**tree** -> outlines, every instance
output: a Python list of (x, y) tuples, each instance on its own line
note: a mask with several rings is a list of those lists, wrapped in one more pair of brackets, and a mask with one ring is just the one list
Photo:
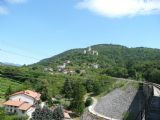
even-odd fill
[(32, 118), (31, 120), (63, 120), (64, 117), (63, 110), (62, 106), (57, 107), (54, 111), (53, 111), (46, 107), (42, 108), (39, 107), (37, 108), (36, 109), (34, 113), (33, 111)]
[(72, 84), (70, 80), (66, 79), (63, 87), (63, 91), (62, 91), (65, 96), (65, 98), (71, 99), (70, 98), (72, 97), (73, 91)]
[(94, 82), (94, 84), (93, 91), (95, 95), (99, 95), (102, 91), (102, 87), (100, 83), (100, 81), (96, 81), (98, 82)]
[(38, 106), (32, 114), (32, 119), (30, 120), (41, 120), (42, 116), (41, 118), (41, 108), (39, 107)]
[(77, 82), (74, 83), (73, 92), (73, 100), (71, 102), (71, 106), (70, 107), (79, 115), (81, 115), (82, 114), (85, 107), (84, 100), (84, 96), (86, 92), (84, 86), (81, 84), (83, 83)]
[(41, 93), (41, 100), (44, 101), (48, 100), (50, 98), (47, 87), (48, 85), (47, 81), (44, 81), (40, 80), (42, 81), (37, 81), (37, 84), (35, 86), (36, 91)]
[(49, 109), (46, 107), (42, 108), (38, 107), (38, 109), (37, 107), (34, 113), (33, 111), (32, 118), (31, 120), (53, 120), (53, 112)]
[(13, 92), (11, 87), (10, 84), (5, 93), (5, 97), (7, 101), (8, 99), (10, 94), (11, 95)]
[(160, 83), (160, 70), (156, 69), (152, 70), (152, 71), (149, 76), (151, 77), (149, 77), (151, 81), (156, 83)]
[(41, 112), (42, 120), (53, 120), (53, 113), (49, 108), (45, 107), (43, 108), (42, 108)]
[(132, 68), (131, 67), (128, 71), (129, 78), (130, 77), (135, 78), (136, 76), (136, 70)]
[(64, 116), (64, 112), (62, 106), (58, 106), (54, 111), (53, 116), (55, 117), (52, 117), (56, 120), (63, 120)]
[(44, 87), (41, 93), (41, 100), (44, 101), (48, 100), (49, 99), (48, 90), (45, 86), (45, 89)]
[(86, 80), (86, 83), (85, 84), (87, 92), (92, 92), (93, 90), (93, 81), (91, 80)]
[(0, 108), (0, 120), (4, 120), (5, 116), (5, 114), (4, 110)]
[(89, 97), (86, 99), (85, 106), (87, 107), (91, 105), (93, 101), (91, 97)]

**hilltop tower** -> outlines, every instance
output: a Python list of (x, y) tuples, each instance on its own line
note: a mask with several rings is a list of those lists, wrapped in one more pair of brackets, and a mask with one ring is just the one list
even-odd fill
[(88, 49), (89, 52), (92, 50), (91, 45)]

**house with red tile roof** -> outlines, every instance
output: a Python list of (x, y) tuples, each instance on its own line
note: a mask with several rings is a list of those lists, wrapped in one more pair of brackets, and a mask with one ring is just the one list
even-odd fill
[(38, 104), (39, 103), (41, 94), (38, 93), (30, 90), (24, 90), (26, 91), (21, 91), (13, 94), (9, 96), (9, 100), (4, 103), (3, 104), (5, 108), (6, 112), (10, 113), (14, 113), (20, 115), (18, 116), (22, 116), (26, 115), (31, 116), (35, 109), (35, 108)]

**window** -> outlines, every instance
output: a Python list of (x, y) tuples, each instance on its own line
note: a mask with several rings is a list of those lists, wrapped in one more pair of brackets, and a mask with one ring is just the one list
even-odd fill
[(23, 109), (22, 111), (23, 115), (25, 112)]

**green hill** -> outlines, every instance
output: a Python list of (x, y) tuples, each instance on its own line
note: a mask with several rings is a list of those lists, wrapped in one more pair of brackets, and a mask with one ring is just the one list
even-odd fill
[(159, 61), (160, 59), (160, 51), (159, 49), (145, 48), (140, 47), (138, 48), (128, 48), (124, 46), (116, 45), (100, 44), (102, 45), (99, 45), (91, 46), (93, 50), (94, 50), (98, 51), (99, 55), (97, 56), (88, 54), (84, 55), (83, 52), (83, 51), (88, 48), (82, 49), (76, 49), (70, 50), (60, 54), (47, 59), (42, 60), (38, 63), (37, 63), (38, 65), (49, 66), (51, 67), (57, 64), (63, 63), (66, 60), (70, 60), (75, 65), (81, 66), (82, 64), (83, 63), (88, 62), (86, 63), (96, 62), (100, 64), (102, 66), (100, 67), (112, 66), (110, 65), (126, 66), (129, 64), (133, 64), (136, 62), (144, 62), (148, 61), (152, 62)]
[(160, 60), (160, 49), (156, 49), (140, 47), (136, 48), (129, 48), (124, 46), (107, 44), (102, 44), (98, 45), (91, 46), (91, 47), (93, 51), (98, 51), (98, 56), (96, 55), (92, 55), (92, 51), (91, 52), (91, 53), (84, 54), (84, 50), (88, 50), (88, 48), (80, 49), (75, 49), (67, 51), (63, 53), (41, 61), (33, 66), (50, 67), (54, 69), (55, 71), (57, 70), (57, 66), (61, 65), (67, 60), (71, 61), (71, 63), (66, 65), (68, 69), (82, 70), (84, 69), (90, 71), (90, 70), (95, 71), (91, 68), (93, 64), (97, 64), (99, 66), (98, 70), (94, 70), (102, 74), (104, 74), (116, 77), (124, 77), (126, 78), (131, 77), (131, 78), (144, 80), (144, 79), (155, 82), (159, 83), (160, 82), (159, 78), (152, 77), (158, 75), (159, 77), (160, 70), (159, 72), (160, 66), (159, 64)]

